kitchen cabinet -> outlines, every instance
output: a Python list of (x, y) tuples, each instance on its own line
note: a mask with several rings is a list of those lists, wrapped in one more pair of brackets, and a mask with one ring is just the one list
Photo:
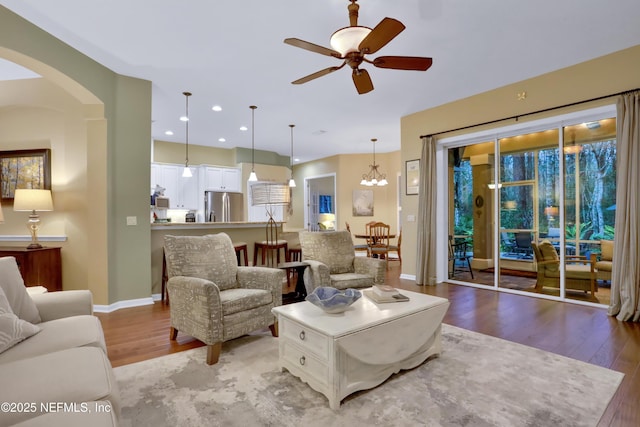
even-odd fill
[(200, 169), (200, 174), (201, 180), (204, 184), (203, 191), (216, 191), (241, 192), (241, 176), (240, 169), (208, 166), (202, 166)]
[(194, 210), (198, 208), (198, 197), (199, 193), (198, 182), (198, 174), (196, 169), (192, 167), (192, 177), (187, 178), (182, 177), (183, 165), (165, 164), (151, 164), (151, 191), (158, 185), (165, 188), (164, 195), (169, 198), (171, 209), (192, 209)]

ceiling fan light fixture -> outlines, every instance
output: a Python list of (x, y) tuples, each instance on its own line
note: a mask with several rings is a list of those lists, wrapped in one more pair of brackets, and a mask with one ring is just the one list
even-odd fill
[(340, 29), (333, 33), (330, 39), (330, 44), (333, 49), (341, 54), (343, 57), (350, 52), (359, 52), (359, 46), (362, 41), (372, 30), (371, 28), (362, 26), (351, 26)]

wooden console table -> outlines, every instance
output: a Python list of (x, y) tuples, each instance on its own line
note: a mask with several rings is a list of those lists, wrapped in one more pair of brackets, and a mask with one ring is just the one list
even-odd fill
[(12, 256), (15, 257), (23, 279), (26, 286), (44, 286), (49, 292), (62, 290), (61, 251), (61, 247), (45, 247), (38, 249), (28, 249), (24, 247), (0, 246), (0, 257)]

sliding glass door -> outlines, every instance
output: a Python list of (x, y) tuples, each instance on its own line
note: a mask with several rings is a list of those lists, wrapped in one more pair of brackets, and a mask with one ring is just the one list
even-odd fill
[(603, 255), (603, 240), (613, 241), (615, 229), (615, 118), (606, 116), (585, 122), (549, 124), (530, 132), (504, 131), (505, 135), (489, 139), (471, 138), (475, 142), (448, 148), (449, 216), (449, 251), (448, 280), (505, 290), (534, 294), (546, 297), (609, 304), (610, 274), (605, 273), (608, 250)]

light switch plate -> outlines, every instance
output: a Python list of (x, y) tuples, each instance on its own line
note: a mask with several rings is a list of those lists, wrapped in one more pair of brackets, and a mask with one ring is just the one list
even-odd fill
[(137, 217), (135, 216), (127, 216), (126, 221), (127, 225), (130, 226), (136, 226), (137, 224)]

